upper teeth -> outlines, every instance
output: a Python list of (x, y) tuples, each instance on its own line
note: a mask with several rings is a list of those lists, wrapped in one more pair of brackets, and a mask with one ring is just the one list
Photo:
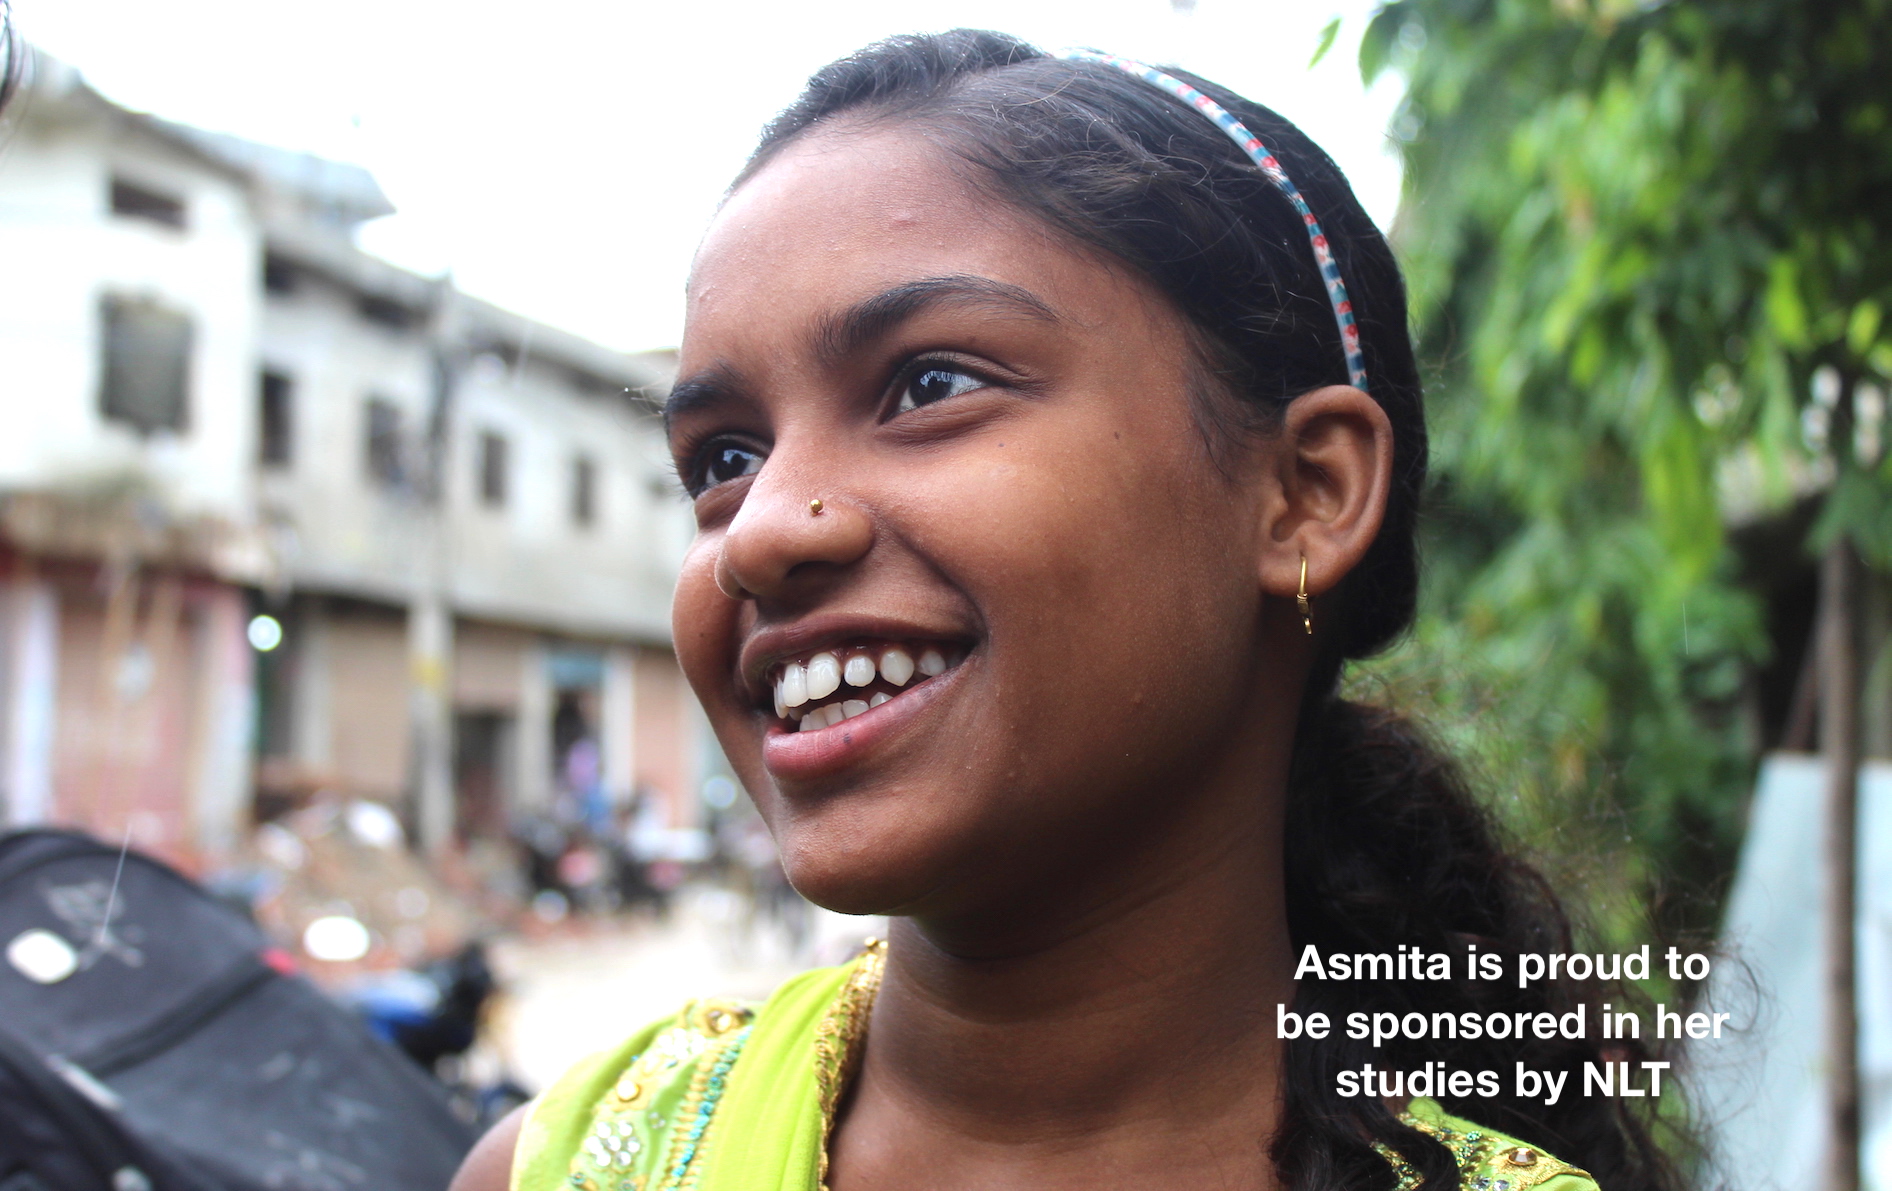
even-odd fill
[[(927, 677), (938, 676), (948, 667), (942, 650), (930, 646), (921, 650), (917, 662), (911, 652), (897, 645), (868, 649), (818, 652), (804, 661), (786, 663), (773, 683), (773, 705), (777, 717), (788, 718), (788, 710), (825, 699), (846, 684), (851, 687), (866, 687), (874, 682), (877, 675), (898, 688), (906, 685), (917, 673)], [(883, 691), (868, 700), (848, 699), (800, 717), (818, 727), (843, 715), (858, 714), (889, 699)]]
[(823, 699), (839, 688), (841, 677), (841, 669), (835, 654), (824, 652), (817, 654), (808, 661), (806, 668), (806, 685), (808, 697), (812, 700)]
[(897, 686), (904, 686), (911, 678), (915, 670), (913, 659), (903, 650), (894, 647), (881, 655), (879, 666), (880, 673), (890, 682)]

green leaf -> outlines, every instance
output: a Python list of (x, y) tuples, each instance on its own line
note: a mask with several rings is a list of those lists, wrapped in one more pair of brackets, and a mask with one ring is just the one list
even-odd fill
[(1398, 30), (1404, 20), (1408, 0), (1394, 0), (1378, 10), (1369, 21), (1362, 37), (1358, 54), (1358, 63), (1363, 81), (1371, 83), (1390, 65), (1392, 47), (1396, 39)]
[(1769, 264), (1765, 304), (1769, 320), (1776, 335), (1788, 348), (1802, 348), (1809, 342), (1809, 322), (1808, 313), (1799, 291), (1796, 263), (1792, 257), (1781, 254)]
[(1847, 345), (1854, 355), (1863, 358), (1868, 355), (1876, 339), (1881, 324), (1882, 312), (1879, 303), (1869, 298), (1858, 303), (1854, 308), (1848, 323), (1846, 335)]
[(1868, 361), (1872, 367), (1880, 376), (1892, 378), (1892, 343), (1879, 343), (1872, 348), (1867, 357)]
[(1319, 34), (1316, 48), (1307, 65), (1310, 70), (1318, 65), (1334, 45), (1341, 25), (1341, 16), (1334, 16), (1328, 21)]

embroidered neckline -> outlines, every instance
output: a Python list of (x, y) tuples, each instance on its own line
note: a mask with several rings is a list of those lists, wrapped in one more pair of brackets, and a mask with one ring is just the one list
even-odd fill
[(829, 1153), (838, 1106), (859, 1065), (860, 1046), (886, 967), (886, 941), (870, 938), (837, 996), (817, 1026), (814, 1047), (815, 1072), (821, 1118), (818, 1179), (818, 1191), (828, 1191)]
[(659, 1031), (619, 1072), (612, 1087), (591, 1109), (591, 1120), (578, 1151), (572, 1155), (564, 1185), (570, 1191), (690, 1191), (699, 1176), (701, 1158), (731, 1071), (752, 1032), (753, 1009), (737, 1001), (712, 1000), (688, 1002), (673, 1024)]
[[(1397, 1118), (1406, 1125), (1438, 1141), (1451, 1152), (1459, 1171), (1461, 1188), (1467, 1191), (1527, 1191), (1559, 1175), (1570, 1174), (1595, 1183), (1589, 1174), (1534, 1147), (1521, 1144), (1513, 1138), (1479, 1129), (1463, 1130), (1404, 1111)], [(1393, 1168), (1396, 1176), (1395, 1191), (1412, 1191), (1421, 1184), (1420, 1173), (1395, 1152), (1380, 1143), (1375, 1146)]]

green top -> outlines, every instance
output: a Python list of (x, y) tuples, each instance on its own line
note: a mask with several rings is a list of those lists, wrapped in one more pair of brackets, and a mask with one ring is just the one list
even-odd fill
[[(519, 1137), (512, 1169), (511, 1191), (825, 1191), (827, 1138), (884, 966), (884, 946), (872, 942), (861, 957), (844, 966), (806, 972), (787, 982), (759, 1009), (732, 1001), (699, 1001), (635, 1034), (619, 1046), (576, 1065), (532, 1103)], [(1598, 1191), (1589, 1175), (1510, 1137), (1449, 1115), (1434, 1100), (1416, 1098), (1401, 1119), (1446, 1144), (1456, 1157), (1466, 1191)], [(1389, 1153), (1403, 1191), (1417, 1184), (1417, 1175)]]

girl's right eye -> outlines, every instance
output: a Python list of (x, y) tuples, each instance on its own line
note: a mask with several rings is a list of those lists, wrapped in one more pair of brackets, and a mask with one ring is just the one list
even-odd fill
[(699, 471), (699, 479), (691, 495), (699, 495), (708, 489), (737, 478), (754, 474), (760, 470), (765, 458), (761, 452), (733, 443), (725, 442), (711, 446), (706, 452)]

